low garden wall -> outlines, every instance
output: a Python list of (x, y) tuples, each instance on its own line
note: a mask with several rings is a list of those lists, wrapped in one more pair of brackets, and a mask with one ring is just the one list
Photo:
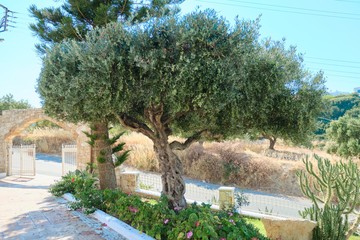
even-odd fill
[[(240, 214), (250, 217), (262, 219), (267, 235), (270, 239), (293, 240), (312, 240), (312, 231), (317, 226), (316, 222), (299, 219), (289, 219), (246, 211), (239, 210)], [(160, 193), (158, 192), (148, 190), (140, 189), (138, 180), (139, 176), (139, 172), (121, 172), (120, 169), (116, 169), (117, 183), (120, 189), (124, 192), (138, 195), (154, 199), (160, 199)], [(211, 208), (215, 210), (223, 209), (235, 205), (235, 188), (231, 187), (224, 187), (226, 186), (218, 188), (218, 205), (212, 205)], [(190, 199), (186, 199), (188, 204), (194, 203), (195, 201)]]

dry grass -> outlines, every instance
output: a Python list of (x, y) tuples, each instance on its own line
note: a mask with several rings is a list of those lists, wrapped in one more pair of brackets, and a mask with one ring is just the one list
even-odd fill
[[(329, 159), (339, 160), (338, 158), (328, 154), (321, 150), (312, 150), (304, 148), (292, 147), (280, 142), (276, 146), (276, 151), (267, 150), (268, 146), (268, 141), (262, 141), (233, 140), (235, 141), (217, 142), (206, 142), (202, 144), (196, 143), (192, 145), (184, 151), (177, 151), (176, 153), (180, 158), (183, 164), (185, 175), (191, 178), (227, 185), (234, 185), (243, 188), (296, 196), (302, 196), (299, 186), (296, 172), (304, 169), (304, 165), (301, 160), (308, 156), (311, 161), (313, 153)], [(132, 133), (121, 139), (132, 152), (127, 164), (143, 170), (154, 171), (159, 171), (159, 165), (154, 152), (152, 142), (141, 134)]]
[[(296, 171), (304, 169), (304, 165), (301, 161), (307, 156), (311, 159), (314, 154), (336, 161), (340, 159), (318, 149), (311, 150), (304, 148), (292, 147), (280, 142), (276, 145), (276, 151), (267, 150), (268, 142), (264, 141), (232, 140), (234, 141), (196, 143), (192, 145), (184, 151), (177, 151), (176, 153), (182, 161), (185, 175), (192, 178), (214, 183), (218, 183), (226, 185), (234, 185), (244, 188), (296, 196), (301, 196), (296, 175)], [(126, 162), (126, 164), (142, 170), (159, 172), (159, 165), (151, 140), (139, 133), (132, 132), (121, 137), (120, 141), (126, 143), (125, 148), (131, 150), (129, 158)], [(36, 143), (38, 152), (61, 153), (61, 143), (71, 143), (74, 141), (69, 132), (59, 129), (35, 129), (32, 133), (28, 133), (26, 137), (22, 136), (14, 139), (14, 144), (29, 144)]]
[(20, 136), (13, 139), (13, 145), (28, 144), (35, 144), (37, 152), (57, 154), (61, 154), (62, 144), (73, 144), (75, 141), (72, 136), (71, 133), (62, 129), (54, 128), (43, 128), (39, 129), (35, 129), (30, 132), (25, 132)]

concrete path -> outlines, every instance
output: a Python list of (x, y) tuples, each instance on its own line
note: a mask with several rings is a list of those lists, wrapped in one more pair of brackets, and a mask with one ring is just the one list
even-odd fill
[(0, 239), (28, 240), (71, 239), (81, 240), (114, 239), (124, 239), (122, 236), (103, 225), (96, 220), (77, 211), (69, 211), (66, 205), (66, 201), (61, 198), (54, 198), (48, 191), (48, 187), (58, 178), (39, 174), (35, 177), (19, 177), (11, 176), (0, 179)]

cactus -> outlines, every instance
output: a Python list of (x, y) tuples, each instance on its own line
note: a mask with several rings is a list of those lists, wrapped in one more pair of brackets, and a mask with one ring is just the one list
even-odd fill
[[(340, 240), (347, 239), (352, 235), (359, 224), (360, 220), (359, 203), (360, 205), (360, 172), (356, 164), (350, 160), (345, 163), (342, 161), (332, 164), (328, 159), (323, 159), (315, 154), (314, 156), (317, 161), (318, 170), (314, 170), (313, 164), (307, 158), (303, 161), (306, 167), (306, 171), (299, 171), (297, 174), (299, 178), (301, 190), (305, 196), (311, 199), (313, 203), (312, 207), (308, 208), (300, 212), (301, 216), (318, 222), (318, 226), (314, 231), (313, 239)], [(349, 214), (355, 214), (357, 218), (349, 228), (348, 217)]]

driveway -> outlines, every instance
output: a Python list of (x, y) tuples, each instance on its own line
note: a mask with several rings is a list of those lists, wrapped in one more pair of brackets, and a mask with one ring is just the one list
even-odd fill
[(58, 177), (37, 174), (36, 177), (19, 177), (11, 176), (0, 179), (0, 239), (29, 240), (35, 239), (39, 240), (58, 239), (94, 240), (103, 239), (125, 239), (107, 227), (102, 225), (94, 219), (77, 211), (68, 211), (65, 200), (53, 197), (48, 191), (49, 185), (55, 181)]

